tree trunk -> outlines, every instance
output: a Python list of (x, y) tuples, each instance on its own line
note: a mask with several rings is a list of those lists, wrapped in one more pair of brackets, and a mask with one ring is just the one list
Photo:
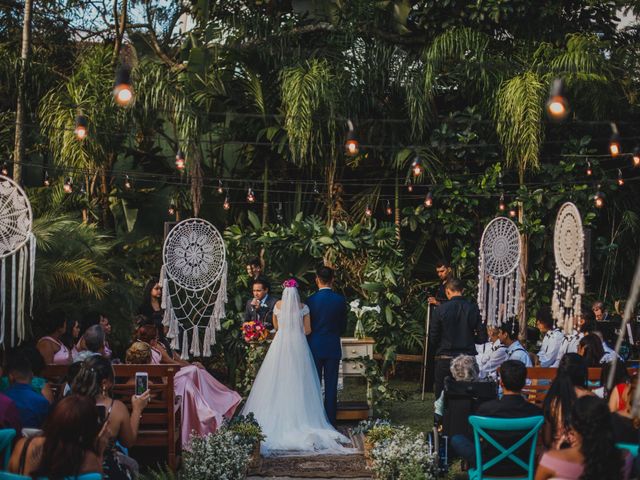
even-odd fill
[(262, 217), (262, 225), (264, 229), (268, 222), (268, 196), (269, 188), (268, 184), (269, 174), (269, 161), (267, 156), (265, 159), (265, 163), (263, 179), (263, 194)]
[(24, 143), (24, 134), (25, 112), (26, 108), (25, 101), (25, 96), (28, 64), (29, 60), (31, 44), (31, 21), (33, 0), (25, 0), (23, 24), (22, 43), (21, 57), (19, 67), (19, 73), (17, 99), (16, 108), (16, 123), (14, 149), (13, 180), (20, 185), (22, 181), (22, 174), (21, 170), (25, 148)]
[(401, 226), (400, 203), (400, 188), (398, 176), (396, 175), (395, 181), (394, 200), (394, 221), (396, 228), (396, 237), (399, 242), (401, 238), (401, 232), (400, 228)]
[(128, 0), (122, 0), (122, 8), (120, 16), (120, 19), (118, 19), (118, 9), (117, 7), (118, 1), (114, 0), (114, 5), (113, 10), (115, 26), (115, 37), (113, 57), (112, 60), (113, 64), (116, 64), (122, 47), (122, 42), (127, 22), (127, 18)]
[[(520, 263), (518, 269), (518, 273), (520, 276), (520, 296), (518, 308), (519, 330), (519, 340), (522, 342), (526, 340), (527, 328), (527, 289), (528, 267), (528, 245), (529, 237), (525, 234), (520, 234), (521, 246), (521, 254)], [(519, 201), (519, 223), (523, 225), (524, 219), (523, 203)]]

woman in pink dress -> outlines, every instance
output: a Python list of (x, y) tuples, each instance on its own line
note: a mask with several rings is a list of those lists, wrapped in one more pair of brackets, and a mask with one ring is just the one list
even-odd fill
[(620, 450), (615, 447), (611, 416), (607, 404), (602, 400), (594, 396), (584, 396), (576, 400), (571, 412), (571, 426), (568, 433), (572, 445), (568, 448), (548, 451), (541, 458), (536, 473), (535, 480), (545, 480), (555, 478), (561, 478), (565, 480), (591, 479), (596, 480), (612, 480), (629, 479), (633, 459), (629, 453)]
[(62, 338), (66, 329), (65, 314), (61, 311), (53, 311), (48, 314), (48, 324), (47, 335), (41, 338), (38, 342), (36, 346), (43, 358), (46, 364), (68, 365), (72, 363), (72, 357), (71, 350), (64, 345)]

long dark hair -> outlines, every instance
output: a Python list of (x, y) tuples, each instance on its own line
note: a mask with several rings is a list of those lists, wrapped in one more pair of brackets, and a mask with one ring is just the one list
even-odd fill
[(73, 330), (76, 323), (80, 323), (76, 320), (68, 317), (65, 321), (65, 332), (62, 336), (60, 340), (67, 348), (71, 350), (75, 346), (75, 342), (79, 339), (73, 339)]
[(607, 389), (607, 384), (610, 372), (613, 367), (613, 362), (608, 362), (602, 366), (600, 378), (600, 384), (604, 391), (604, 399), (609, 399), (611, 392), (618, 384), (629, 383), (630, 377), (625, 362), (620, 358), (616, 363), (611, 389)]
[(87, 396), (94, 398), (102, 392), (102, 381), (107, 380), (114, 381), (114, 374), (112, 366), (109, 360), (101, 356), (96, 355), (88, 358), (84, 361), (79, 371), (76, 375), (71, 386), (71, 390), (75, 394)]
[(159, 283), (159, 277), (151, 277), (147, 282), (144, 287), (143, 292), (141, 304), (141, 309), (144, 305), (146, 307), (150, 307), (151, 302), (150, 300), (151, 296), (151, 292), (154, 286)]
[(580, 480), (615, 480), (621, 478), (624, 461), (622, 452), (615, 447), (614, 437), (611, 414), (606, 403), (602, 400), (594, 396), (585, 396), (576, 400), (571, 413), (572, 420), (571, 425), (574, 431), (582, 437), (582, 443), (580, 450), (584, 458), (584, 471)]
[(584, 351), (583, 355), (587, 367), (600, 367), (600, 362), (604, 355), (604, 350), (601, 339), (596, 334), (590, 334), (582, 338), (579, 343), (579, 347), (584, 347)]
[(562, 357), (555, 377), (544, 400), (543, 410), (545, 418), (550, 423), (554, 436), (557, 423), (556, 420), (558, 414), (561, 414), (562, 425), (567, 429), (571, 426), (571, 410), (576, 399), (575, 387), (587, 388), (588, 370), (583, 358), (579, 355), (575, 353), (567, 353)]
[(62, 399), (54, 408), (43, 427), (45, 441), (42, 450), (42, 455), (39, 466), (32, 474), (33, 478), (43, 477), (54, 479), (61, 479), (68, 476), (75, 476), (79, 475), (87, 453), (92, 452), (97, 455), (96, 442), (100, 429), (98, 410), (94, 399), (79, 395), (71, 395)]

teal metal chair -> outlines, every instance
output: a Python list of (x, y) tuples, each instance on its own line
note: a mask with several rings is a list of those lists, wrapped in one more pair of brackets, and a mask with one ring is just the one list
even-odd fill
[[(102, 475), (99, 473), (87, 473), (76, 476), (71, 476), (65, 477), (65, 480), (102, 480)], [(31, 477), (7, 472), (5, 471), (0, 471), (0, 480), (31, 480)], [(44, 477), (42, 477), (37, 480), (48, 480)]]
[(616, 448), (624, 450), (628, 450), (634, 458), (637, 458), (639, 453), (640, 448), (640, 444), (628, 443), (617, 443), (615, 444)]
[[(525, 478), (529, 480), (533, 480), (535, 471), (534, 465), (535, 451), (539, 431), (544, 422), (544, 416), (539, 416), (510, 419), (476, 416), (469, 416), (469, 422), (473, 428), (476, 457), (476, 467), (468, 471), (470, 480), (504, 480), (504, 477), (490, 477), (485, 475), (485, 471), (508, 459), (523, 469), (523, 475), (508, 478)], [(487, 431), (504, 431), (525, 432), (521, 438), (511, 446), (505, 447), (495, 440)], [(499, 454), (493, 458), (485, 461), (482, 454), (481, 438), (498, 450)], [(528, 444), (530, 449), (527, 463), (515, 455), (515, 451)]]
[(16, 431), (13, 429), (0, 429), (0, 456), (4, 452), (2, 459), (2, 468), (7, 468), (12, 451), (12, 444), (14, 439), (16, 435)]

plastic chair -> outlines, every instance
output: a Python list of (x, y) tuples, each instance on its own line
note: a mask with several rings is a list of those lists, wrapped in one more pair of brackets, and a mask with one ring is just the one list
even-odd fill
[[(523, 469), (523, 475), (519, 477), (510, 476), (509, 478), (525, 478), (533, 480), (535, 471), (534, 465), (535, 449), (539, 430), (544, 422), (544, 416), (538, 416), (512, 419), (477, 416), (469, 416), (469, 421), (473, 428), (476, 457), (476, 467), (468, 471), (470, 480), (497, 480), (505, 477), (490, 477), (485, 475), (486, 471), (507, 458)], [(486, 430), (495, 431), (525, 431), (524, 435), (511, 446), (505, 447), (495, 440)], [(481, 437), (500, 452), (497, 456), (485, 462), (482, 457)], [(531, 444), (527, 464), (514, 453), (528, 443)]]
[(5, 469), (8, 465), (9, 461), (12, 451), (12, 443), (16, 435), (16, 430), (12, 429), (0, 429), (0, 456), (2, 451), (4, 454), (2, 466)]
[(616, 448), (623, 450), (628, 450), (634, 458), (637, 458), (639, 453), (640, 447), (640, 445), (632, 443), (617, 443), (615, 444)]

